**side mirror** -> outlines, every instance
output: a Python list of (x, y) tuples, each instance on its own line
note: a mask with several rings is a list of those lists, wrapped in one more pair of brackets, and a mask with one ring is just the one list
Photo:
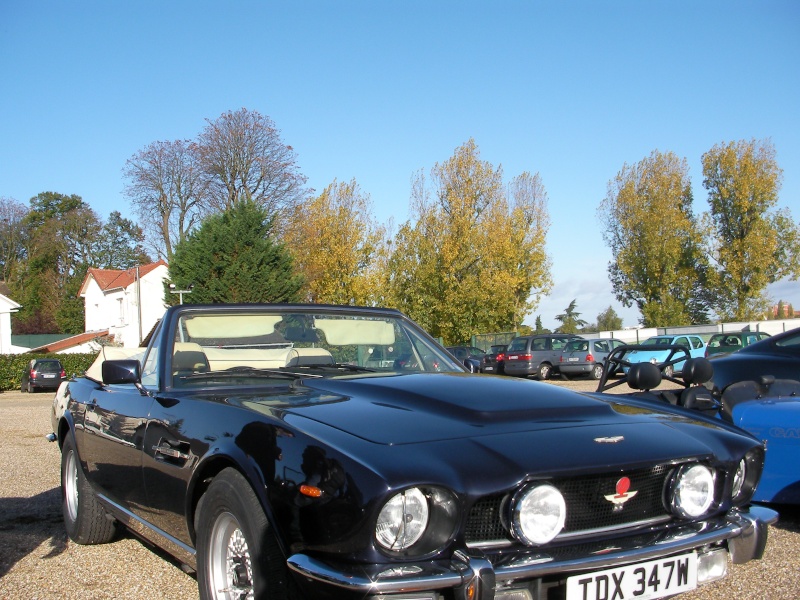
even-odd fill
[(101, 368), (103, 384), (139, 384), (141, 377), (140, 368), (140, 364), (138, 360), (109, 360), (103, 362)]

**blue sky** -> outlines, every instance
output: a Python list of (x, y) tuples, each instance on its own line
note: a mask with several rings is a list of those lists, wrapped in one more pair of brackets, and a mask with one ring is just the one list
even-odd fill
[[(697, 212), (707, 209), (700, 157), (716, 144), (737, 140), (772, 139), (784, 176), (780, 207), (789, 207), (796, 222), (800, 215), (800, 3), (792, 1), (724, 1), (511, 2), (437, 1), (211, 2), (202, 0), (72, 1), (0, 0), (0, 196), (24, 202), (44, 190), (79, 195), (105, 219), (113, 209), (133, 217), (122, 191), (124, 161), (153, 141), (194, 138), (209, 120), (242, 107), (270, 116), (294, 151), (310, 186), (319, 191), (334, 180), (355, 180), (371, 197), (378, 220), (407, 221), (412, 176), (450, 158), (458, 147), (473, 137), (484, 160), (502, 167), (507, 180), (525, 171), (539, 174), (548, 193), (551, 225), (547, 240), (555, 289), (525, 321), (532, 324), (537, 314), (548, 327), (574, 298), (581, 316), (590, 322), (610, 304), (630, 327), (638, 321), (637, 309), (623, 307), (613, 296), (606, 272), (611, 253), (603, 243), (596, 212), (609, 182), (625, 164), (636, 163), (655, 150), (670, 151), (689, 161)], [(772, 287), (774, 297), (800, 303), (797, 281)]]

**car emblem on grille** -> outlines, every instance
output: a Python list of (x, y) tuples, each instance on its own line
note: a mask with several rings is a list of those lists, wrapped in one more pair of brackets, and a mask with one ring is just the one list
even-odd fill
[(627, 477), (621, 477), (616, 483), (616, 494), (604, 495), (605, 499), (614, 504), (613, 510), (616, 511), (622, 510), (624, 503), (633, 498), (638, 492), (636, 491), (630, 491), (631, 480)]
[(600, 437), (594, 438), (594, 442), (604, 444), (611, 444), (618, 443), (624, 440), (624, 436), (620, 435), (616, 435), (618, 436)]

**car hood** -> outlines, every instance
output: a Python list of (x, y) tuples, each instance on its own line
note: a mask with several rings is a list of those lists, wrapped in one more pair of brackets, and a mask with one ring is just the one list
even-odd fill
[(653, 407), (630, 404), (611, 396), (603, 399), (566, 390), (549, 384), (519, 379), (465, 374), (417, 374), (411, 375), (304, 380), (303, 384), (311, 396), (327, 398), (323, 401), (296, 405), (283, 414), (303, 429), (295, 417), (309, 419), (373, 443), (388, 445), (414, 444), (448, 440), (502, 437), (502, 444), (513, 443), (514, 435), (540, 431), (538, 438), (554, 444), (564, 428), (584, 428), (585, 439), (623, 435), (636, 437), (645, 445), (655, 436), (664, 438), (663, 444), (671, 447), (670, 452), (683, 453), (695, 445), (690, 438), (666, 432), (665, 428), (691, 419), (672, 413), (658, 411)]

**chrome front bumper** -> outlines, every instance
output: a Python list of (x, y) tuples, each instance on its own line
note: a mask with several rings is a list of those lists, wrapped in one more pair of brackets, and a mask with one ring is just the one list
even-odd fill
[(478, 600), (494, 597), (494, 590), (497, 585), (530, 580), (557, 574), (567, 575), (575, 572), (602, 569), (634, 563), (726, 543), (733, 563), (738, 564), (762, 558), (768, 535), (768, 526), (777, 521), (778, 513), (768, 508), (754, 506), (745, 511), (732, 511), (715, 520), (687, 525), (664, 533), (645, 545), (619, 543), (600, 554), (583, 555), (578, 558), (561, 559), (535, 550), (515, 555), (494, 564), (479, 552), (457, 551), (450, 562), (442, 561), (372, 565), (334, 564), (302, 554), (291, 555), (287, 565), (298, 574), (315, 581), (362, 594), (383, 594), (420, 592), (451, 588), (456, 590), (456, 597), (468, 597)]

